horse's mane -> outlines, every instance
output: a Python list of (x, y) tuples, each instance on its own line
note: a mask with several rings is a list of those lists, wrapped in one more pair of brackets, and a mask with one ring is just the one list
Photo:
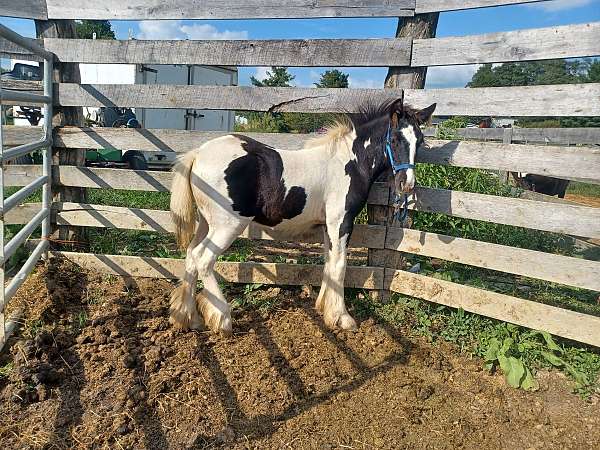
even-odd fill
[(354, 127), (351, 121), (346, 115), (338, 116), (338, 117), (325, 126), (324, 134), (310, 139), (305, 143), (304, 147), (305, 149), (313, 147), (317, 147), (326, 146), (330, 152), (334, 152), (339, 141), (354, 131)]
[[(391, 99), (380, 103), (377, 103), (372, 100), (368, 100), (358, 107), (358, 112), (354, 113), (347, 113), (338, 116), (329, 124), (325, 128), (325, 133), (321, 136), (316, 137), (307, 141), (304, 148), (320, 146), (326, 146), (331, 151), (335, 151), (338, 142), (350, 134), (355, 133), (367, 125), (384, 117), (389, 117), (393, 106), (397, 101), (397, 99)], [(417, 110), (407, 106), (403, 106), (404, 115), (409, 117), (411, 121), (417, 121), (416, 116)]]

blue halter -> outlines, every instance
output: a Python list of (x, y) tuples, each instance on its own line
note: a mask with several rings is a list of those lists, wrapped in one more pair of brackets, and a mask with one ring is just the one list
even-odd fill
[[(393, 154), (391, 146), (391, 124), (389, 125), (386, 137), (385, 149), (384, 153), (388, 158), (393, 171), (394, 175), (403, 170), (415, 169), (415, 164), (405, 163), (397, 164), (394, 160)], [(398, 221), (402, 223), (405, 221), (408, 215), (408, 194), (404, 193), (403, 206), (397, 209), (395, 216)], [(397, 194), (393, 205), (397, 206), (401, 200), (400, 196)]]

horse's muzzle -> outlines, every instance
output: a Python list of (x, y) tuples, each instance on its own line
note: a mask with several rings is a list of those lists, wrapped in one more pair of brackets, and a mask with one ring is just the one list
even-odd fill
[(409, 194), (413, 192), (415, 185), (415, 175), (413, 169), (408, 169), (397, 172), (394, 178), (395, 190), (397, 194)]

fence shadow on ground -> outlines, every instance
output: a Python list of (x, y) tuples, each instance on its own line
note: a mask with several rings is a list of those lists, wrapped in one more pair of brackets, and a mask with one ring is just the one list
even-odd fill
[[(196, 334), (196, 354), (209, 371), (211, 380), (218, 394), (218, 399), (229, 420), (226, 428), (230, 428), (231, 440), (226, 444), (232, 444), (243, 441), (247, 443), (269, 437), (279, 429), (280, 423), (300, 415), (344, 392), (349, 393), (355, 391), (374, 378), (397, 366), (406, 364), (412, 351), (412, 344), (400, 334), (397, 330), (382, 324), (385, 333), (403, 349), (389, 355), (379, 364), (369, 367), (356, 352), (351, 349), (346, 342), (325, 326), (322, 317), (313, 309), (312, 305), (306, 305), (301, 311), (321, 333), (320, 339), (326, 340), (349, 361), (352, 366), (359, 374), (346, 383), (334, 387), (323, 393), (310, 394), (298, 371), (294, 369), (275, 340), (266, 324), (254, 328), (259, 344), (268, 354), (268, 361), (292, 393), (296, 400), (279, 413), (248, 416), (243, 410), (238, 400), (238, 394), (229, 381), (226, 372), (222, 366), (212, 346), (206, 344), (201, 336)], [(204, 448), (208, 445), (223, 444), (222, 440), (227, 430), (215, 429), (211, 436), (198, 435), (188, 449)], [(248, 330), (237, 330), (243, 332)]]

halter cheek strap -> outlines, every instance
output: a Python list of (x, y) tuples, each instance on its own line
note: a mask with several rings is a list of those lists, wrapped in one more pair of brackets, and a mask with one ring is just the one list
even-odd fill
[(391, 144), (391, 125), (390, 125), (387, 132), (385, 146), (385, 150), (384, 152), (389, 160), (391, 166), (394, 174), (395, 174), (402, 170), (412, 169), (416, 168), (414, 164), (406, 163), (397, 164), (394, 160)]
[[(414, 169), (415, 165), (414, 164), (406, 163), (397, 164), (394, 160), (391, 144), (391, 125), (390, 125), (387, 132), (385, 146), (384, 155), (386, 155), (390, 162), (394, 175), (403, 170)], [(395, 217), (399, 222), (403, 223), (406, 219), (408, 215), (408, 194), (404, 193), (403, 206), (400, 207), (401, 198), (397, 193), (394, 203), (396, 210)]]

